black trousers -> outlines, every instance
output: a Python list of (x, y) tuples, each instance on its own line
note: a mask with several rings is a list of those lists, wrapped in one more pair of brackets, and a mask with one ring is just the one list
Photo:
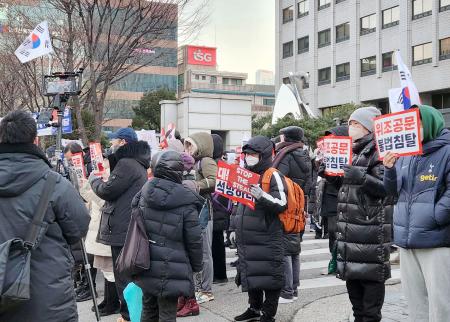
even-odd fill
[(124, 246), (111, 246), (113, 266), (113, 270), (114, 274), (115, 282), (116, 287), (120, 302), (120, 313), (123, 319), (130, 321), (130, 318), (127, 305), (125, 300), (124, 297), (123, 292), (126, 287), (130, 281), (129, 281), (125, 279), (117, 273), (115, 268), (117, 260), (118, 257), (123, 247)]
[(337, 217), (338, 216), (329, 216), (331, 217), (327, 217), (327, 226), (329, 238), (329, 248), (331, 254), (336, 240), (336, 239)]
[(385, 292), (385, 286), (384, 282), (378, 282), (362, 280), (348, 280), (346, 284), (350, 300), (352, 304), (355, 322), (380, 322), (382, 317), (381, 310), (384, 302)]
[(177, 304), (178, 300), (177, 298), (173, 298), (157, 297), (144, 294), (143, 299), (143, 305), (141, 317), (141, 322), (175, 322), (177, 313)]
[(213, 231), (212, 238), (212, 255), (213, 261), (214, 279), (227, 279), (226, 268), (226, 252), (224, 242), (224, 238), (223, 231)]
[[(279, 296), (280, 298), (281, 289), (279, 290), (253, 290), (248, 292), (249, 299), (249, 303), (251, 308), (257, 311), (262, 311), (262, 314), (270, 318), (274, 318), (277, 312), (278, 304)], [(265, 300), (264, 298), (265, 295)]]

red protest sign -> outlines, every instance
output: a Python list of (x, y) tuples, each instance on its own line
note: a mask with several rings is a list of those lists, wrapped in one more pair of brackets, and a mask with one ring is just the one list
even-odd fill
[(323, 157), (323, 162), (325, 165), (325, 174), (331, 176), (343, 176), (344, 172), (341, 168), (345, 165), (351, 165), (352, 161), (352, 141), (351, 137), (337, 136), (327, 136), (320, 139), (322, 140), (321, 145)]
[(101, 175), (104, 171), (105, 170), (103, 166), (103, 158), (101, 145), (100, 143), (92, 142), (94, 143), (89, 143), (90, 153), (92, 165), (93, 170), (96, 175)]
[(420, 137), (420, 114), (418, 109), (410, 109), (408, 110), (376, 117), (374, 121), (375, 134), (375, 138), (380, 160), (390, 151), (400, 156), (405, 156), (418, 155), (422, 154), (422, 143)]
[(258, 184), (260, 176), (259, 175), (233, 164), (228, 164), (222, 161), (218, 161), (218, 169), (216, 179), (216, 186), (215, 191), (227, 198), (245, 205), (254, 210), (255, 205), (255, 199), (250, 193), (251, 185)]
[(78, 187), (83, 187), (84, 182), (86, 178), (85, 168), (84, 166), (83, 153), (79, 152), (81, 153), (76, 153), (72, 155), (71, 160), (71, 165), (76, 175), (78, 183)]

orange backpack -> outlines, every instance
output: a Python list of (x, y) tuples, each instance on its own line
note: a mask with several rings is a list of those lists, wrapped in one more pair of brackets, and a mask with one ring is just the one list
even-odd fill
[[(284, 177), (286, 183), (287, 189), (286, 196), (287, 194), (287, 209), (278, 216), (283, 225), (284, 231), (287, 233), (299, 233), (305, 229), (305, 213), (304, 215), (305, 200), (304, 193), (300, 186), (292, 181), (291, 179)], [(275, 171), (279, 173), (277, 169), (273, 168), (269, 168), (264, 174), (262, 180), (262, 188), (267, 194), (270, 190), (270, 184), (272, 176)]]

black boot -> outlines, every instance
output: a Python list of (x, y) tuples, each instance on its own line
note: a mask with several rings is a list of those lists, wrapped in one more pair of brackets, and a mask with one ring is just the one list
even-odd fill
[(101, 310), (100, 315), (102, 316), (106, 316), (119, 313), (120, 311), (120, 305), (119, 298), (116, 287), (115, 283), (111, 282), (105, 280), (105, 295), (106, 303), (105, 307)]

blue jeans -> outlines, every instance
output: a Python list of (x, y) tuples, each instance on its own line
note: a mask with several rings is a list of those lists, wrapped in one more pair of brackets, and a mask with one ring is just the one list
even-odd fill
[(297, 289), (299, 285), (300, 279), (300, 258), (298, 254), (293, 256), (284, 256), (284, 266), (285, 284), (283, 289), (281, 292), (280, 297), (287, 299), (292, 299), (297, 296), (298, 292)]

